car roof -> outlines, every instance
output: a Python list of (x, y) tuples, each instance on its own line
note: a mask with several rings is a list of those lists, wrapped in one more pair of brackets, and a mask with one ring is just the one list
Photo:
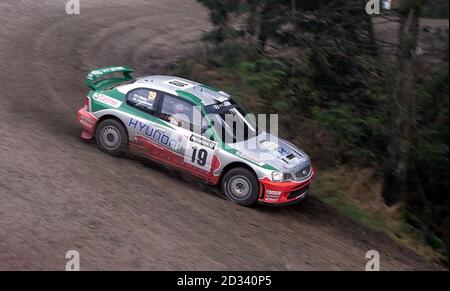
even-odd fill
[(161, 75), (151, 75), (137, 78), (134, 84), (137, 87), (143, 87), (163, 91), (181, 96), (193, 102), (197, 105), (210, 105), (225, 101), (230, 99), (230, 95), (222, 91), (220, 91), (214, 88), (197, 82), (175, 76)]

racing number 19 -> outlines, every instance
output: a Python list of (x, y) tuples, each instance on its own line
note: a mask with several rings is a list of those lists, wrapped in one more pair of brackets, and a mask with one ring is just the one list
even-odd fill
[(192, 149), (192, 153), (191, 162), (193, 163), (197, 162), (202, 167), (206, 165), (208, 154), (206, 150), (204, 149), (199, 149), (199, 150), (195, 147), (193, 148)]
[(214, 156), (214, 150), (209, 147), (203, 146), (189, 140), (185, 147), (184, 160), (185, 163), (209, 172), (211, 170), (212, 160)]

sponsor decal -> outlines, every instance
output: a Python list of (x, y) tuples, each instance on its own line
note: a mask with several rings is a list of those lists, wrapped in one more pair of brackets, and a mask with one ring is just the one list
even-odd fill
[(268, 190), (267, 189), (265, 197), (266, 195), (266, 200), (278, 200), (281, 194), (281, 191), (278, 191)]
[(215, 99), (219, 102), (218, 103), (211, 105), (207, 105), (205, 108), (205, 109), (208, 114), (211, 113), (218, 113), (235, 108), (236, 106), (231, 103), (228, 99), (217, 98)]
[(239, 151), (234, 154), (239, 157), (252, 162), (260, 166), (264, 166), (265, 164), (265, 163), (247, 154), (243, 153)]
[(153, 127), (138, 120), (131, 118), (130, 119), (127, 126), (139, 132), (143, 136), (148, 138), (154, 141), (175, 151), (179, 151), (181, 147), (181, 143), (177, 140), (172, 138), (168, 135), (162, 130)]
[(142, 108), (150, 110), (153, 110), (154, 102), (157, 96), (157, 92), (151, 90), (138, 88), (133, 90), (129, 93), (127, 97), (129, 102), (133, 105)]
[(87, 77), (87, 79), (92, 80), (94, 80), (99, 77), (105, 74), (107, 74), (125, 70), (125, 68), (121, 66), (117, 66), (119, 67), (112, 67), (95, 70), (89, 73), (89, 74)]
[(114, 108), (117, 108), (121, 106), (122, 102), (114, 98), (108, 96), (104, 94), (99, 93), (95, 93), (93, 96), (93, 99), (97, 101), (110, 106)]
[(190, 137), (185, 149), (185, 157), (184, 162), (191, 165), (209, 172), (211, 169), (212, 163), (214, 156), (214, 150), (217, 144), (214, 142), (197, 135), (192, 134)]
[(227, 101), (224, 101), (224, 102), (216, 104), (213, 105), (214, 110), (221, 110), (223, 108), (227, 107), (232, 106), (231, 102)]
[(154, 91), (150, 91), (149, 90), (147, 99), (153, 101), (156, 99), (157, 94), (158, 93)]
[(213, 150), (214, 150), (217, 144), (216, 142), (210, 140), (200, 136), (195, 135), (191, 135), (190, 140), (191, 142), (202, 145), (203, 146), (207, 147)]

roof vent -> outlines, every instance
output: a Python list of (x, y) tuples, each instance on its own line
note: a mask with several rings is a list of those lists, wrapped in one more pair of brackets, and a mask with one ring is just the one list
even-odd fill
[(230, 98), (230, 95), (227, 93), (223, 91), (220, 91), (217, 93), (224, 97), (229, 98)]
[(164, 83), (183, 89), (191, 88), (195, 86), (194, 85), (177, 79), (174, 79), (166, 81)]

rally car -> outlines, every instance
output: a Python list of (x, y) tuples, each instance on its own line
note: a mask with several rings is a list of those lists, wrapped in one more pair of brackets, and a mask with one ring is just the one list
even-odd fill
[(172, 76), (153, 75), (134, 79), (131, 75), (134, 69), (124, 66), (112, 66), (97, 69), (89, 73), (85, 79), (90, 91), (85, 98), (84, 106), (77, 112), (77, 121), (82, 129), (81, 137), (86, 140), (95, 139), (99, 149), (114, 156), (120, 156), (127, 152), (171, 166), (187, 172), (213, 185), (219, 185), (224, 195), (239, 205), (249, 206), (258, 202), (272, 204), (288, 204), (302, 200), (308, 193), (309, 185), (314, 174), (310, 159), (304, 152), (292, 144), (256, 127), (254, 120), (250, 120), (241, 108), (229, 94), (203, 84)]

